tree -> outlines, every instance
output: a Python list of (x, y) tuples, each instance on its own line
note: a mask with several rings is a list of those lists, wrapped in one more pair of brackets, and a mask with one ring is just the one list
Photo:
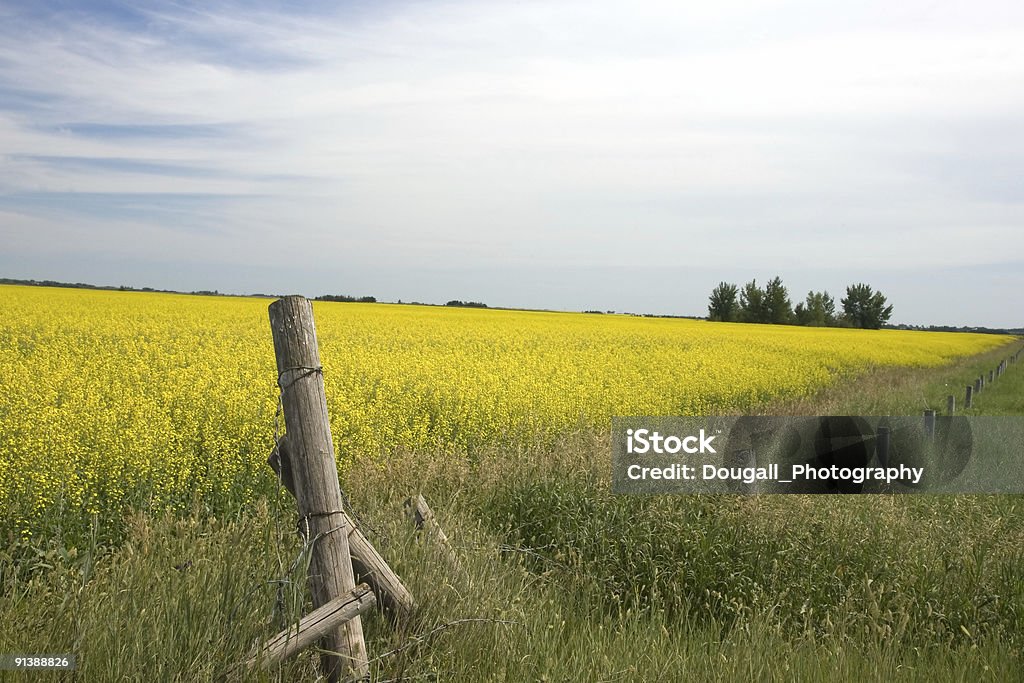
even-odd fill
[(781, 278), (777, 276), (767, 283), (764, 292), (763, 305), (765, 322), (776, 324), (787, 324), (792, 322), (793, 312), (787, 289), (782, 283)]
[(841, 301), (846, 321), (853, 326), (868, 329), (878, 329), (890, 319), (893, 309), (892, 305), (886, 305), (886, 297), (880, 292), (874, 292), (868, 284), (858, 283), (847, 287), (846, 296)]
[(806, 326), (810, 325), (810, 316), (804, 302), (798, 302), (794, 309), (794, 318), (797, 325)]
[(805, 302), (798, 304), (794, 313), (798, 324), (810, 326), (832, 326), (836, 324), (834, 299), (827, 291), (819, 292), (810, 291), (807, 296)]
[(738, 300), (738, 287), (734, 284), (722, 281), (714, 288), (709, 298), (708, 311), (708, 320), (726, 322), (733, 322), (737, 320), (740, 312)]
[(740, 295), (740, 321), (756, 323), (767, 322), (766, 312), (764, 302), (764, 293), (756, 284), (756, 279), (744, 285)]

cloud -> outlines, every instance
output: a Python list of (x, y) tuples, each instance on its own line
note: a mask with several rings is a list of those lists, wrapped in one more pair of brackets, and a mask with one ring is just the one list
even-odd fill
[(1019, 185), (1024, 157), (1024, 11), (1015, 3), (990, 3), (984, 11), (919, 2), (822, 8), (818, 2), (722, 2), (619, 5), (575, 2), (302, 4), (88, 4), (77, 9), (5, 8), (0, 28), (0, 209), (33, 224), (33, 250), (82, 225), (81, 248), (92, 253), (132, 233), (134, 255), (191, 260), (196, 250), (170, 236), (189, 230), (214, 260), (241, 265), (273, 261), (282, 231), (316, 246), (306, 261), (319, 269), (358, 263), (448, 267), (672, 267), (696, 261), (754, 270), (764, 263), (795, 273), (824, 258), (841, 268), (938, 268), (984, 265), (1008, 251), (1024, 252), (1024, 189)]

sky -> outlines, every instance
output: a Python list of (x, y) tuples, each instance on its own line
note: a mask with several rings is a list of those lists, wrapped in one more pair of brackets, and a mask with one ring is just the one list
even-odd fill
[(1024, 326), (1024, 2), (811, 2), (724, 0), (716, 2), (449, 2), (0, 2), (0, 277), (221, 292), (372, 295), (388, 301), (478, 300), (493, 306), (702, 315), (716, 283), (782, 278), (796, 304), (811, 289), (841, 294), (853, 282), (869, 282), (894, 304), (893, 323)]

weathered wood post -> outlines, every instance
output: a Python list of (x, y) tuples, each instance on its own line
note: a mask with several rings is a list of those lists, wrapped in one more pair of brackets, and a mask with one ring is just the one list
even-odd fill
[(955, 395), (947, 395), (947, 415), (953, 415), (955, 411)]
[[(269, 308), (281, 397), (291, 458), (291, 471), (301, 527), (305, 530), (307, 542), (312, 544), (309, 577), (313, 606), (319, 608), (353, 590), (355, 586), (348, 536), (354, 526), (344, 511), (326, 403), (325, 391), (311, 304), (301, 296), (289, 296), (274, 302)], [(324, 639), (321, 664), (330, 681), (357, 680), (368, 676), (368, 660), (360, 618), (356, 616), (329, 633)]]
[(972, 407), (972, 403), (973, 385), (966, 385), (965, 404), (965, 409)]
[(936, 410), (924, 410), (924, 427), (926, 436), (930, 439), (933, 439), (935, 435), (936, 415)]
[(404, 504), (407, 515), (418, 530), (424, 530), (432, 535), (437, 542), (440, 549), (445, 556), (450, 566), (460, 573), (464, 571), (449, 540), (437, 521), (425, 498), (418, 493), (415, 497), (408, 498)]
[(979, 384), (976, 393), (979, 393), (984, 390), (985, 386), (985, 382), (984, 375), (981, 375), (978, 379)]
[(995, 375), (994, 370), (990, 370), (989, 372), (989, 376), (988, 381), (990, 384), (994, 382)]
[(369, 610), (375, 603), (375, 596), (368, 585), (362, 584), (351, 591), (303, 617), (294, 628), (290, 627), (281, 632), (264, 644), (263, 651), (245, 662), (244, 666), (249, 669), (261, 668), (267, 671), (272, 665), (293, 657), (316, 641), (333, 631), (341, 624)]

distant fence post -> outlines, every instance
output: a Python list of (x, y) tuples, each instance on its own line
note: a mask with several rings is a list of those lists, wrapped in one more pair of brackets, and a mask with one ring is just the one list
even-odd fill
[(876, 453), (879, 461), (882, 466), (887, 466), (889, 461), (889, 446), (890, 428), (886, 426), (879, 426), (876, 431)]
[(972, 407), (972, 403), (973, 385), (966, 385), (965, 404), (965, 409)]
[(990, 384), (994, 382), (995, 376), (994, 370), (990, 370), (989, 372), (989, 376), (988, 380)]
[(947, 415), (953, 415), (955, 411), (955, 395), (947, 395)]
[(924, 410), (924, 427), (926, 436), (930, 439), (934, 438), (935, 433), (936, 415), (936, 410)]
[[(726, 467), (739, 468), (754, 467), (756, 464), (756, 458), (754, 449), (739, 449), (733, 451), (726, 456), (724, 464)], [(730, 479), (727, 486), (731, 493), (755, 493), (757, 489), (756, 482), (752, 482), (748, 483), (742, 480)]]
[[(301, 528), (311, 549), (308, 575), (314, 608), (319, 608), (352, 591), (356, 587), (349, 547), (349, 535), (354, 526), (344, 511), (327, 409), (324, 385), (311, 304), (304, 297), (290, 296), (274, 302), (269, 308), (281, 397), (290, 452), (291, 478), (294, 484)], [(368, 659), (360, 618), (356, 616), (328, 633), (324, 639), (321, 665), (330, 681), (363, 679), (369, 675)]]

